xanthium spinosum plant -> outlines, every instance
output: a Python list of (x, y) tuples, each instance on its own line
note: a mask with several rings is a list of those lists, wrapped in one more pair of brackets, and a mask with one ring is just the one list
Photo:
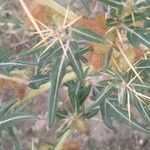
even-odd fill
[[(49, 91), (48, 104), (48, 111), (47, 122), (48, 128), (53, 127), (56, 118), (65, 120), (58, 132), (59, 137), (68, 135), (74, 129), (82, 133), (88, 133), (87, 119), (91, 119), (96, 115), (100, 115), (106, 125), (115, 131), (116, 129), (113, 123), (114, 118), (116, 122), (125, 124), (147, 134), (150, 134), (149, 126), (150, 124), (150, 113), (149, 104), (150, 98), (149, 94), (150, 88), (150, 33), (150, 4), (149, 0), (139, 1), (141, 0), (118, 0), (114, 1), (106, 0), (96, 0), (93, 6), (90, 2), (83, 0), (76, 2), (71, 0), (63, 4), (57, 2), (53, 0), (32, 0), (30, 1), (18, 0), (21, 8), (24, 13), (22, 17), (22, 21), (18, 23), (15, 28), (20, 28), (24, 26), (32, 41), (31, 46), (16, 52), (14, 49), (0, 50), (0, 79), (1, 91), (9, 87), (13, 91), (12, 87), (15, 86), (15, 92), (14, 98), (16, 101), (14, 109), (15, 110), (28, 103), (36, 97), (46, 91)], [(58, 94), (60, 87), (66, 87), (68, 91), (68, 95), (70, 103), (70, 108), (63, 107), (59, 107), (58, 102)], [(146, 123), (140, 123), (134, 114), (133, 107), (140, 113)], [(1, 106), (0, 114), (5, 110), (7, 114), (14, 103), (12, 103)], [(6, 115), (6, 121), (0, 116), (0, 127), (8, 123), (9, 117), (13, 120), (12, 116)], [(100, 77), (102, 79), (95, 82), (91, 79)], [(35, 117), (31, 116), (20, 116), (21, 119), (26, 118)], [(92, 94), (93, 100), (87, 100), (90, 94)], [(12, 115), (15, 114), (15, 111), (11, 111)], [(17, 77), (22, 75), (22, 79)], [(59, 143), (56, 147), (62, 145)], [(11, 132), (13, 128), (9, 128)]]

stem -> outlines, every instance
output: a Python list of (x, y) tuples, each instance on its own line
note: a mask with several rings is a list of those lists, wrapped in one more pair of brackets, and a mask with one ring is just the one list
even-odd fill
[(64, 144), (66, 141), (71, 132), (71, 130), (67, 130), (63, 135), (60, 140), (56, 146), (54, 150), (59, 150), (63, 149)]

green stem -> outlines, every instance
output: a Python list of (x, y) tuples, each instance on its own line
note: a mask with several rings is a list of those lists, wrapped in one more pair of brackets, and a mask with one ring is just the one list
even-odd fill
[(56, 146), (54, 150), (62, 150), (65, 142), (66, 142), (67, 139), (71, 132), (71, 130), (67, 130), (63, 135), (60, 140)]

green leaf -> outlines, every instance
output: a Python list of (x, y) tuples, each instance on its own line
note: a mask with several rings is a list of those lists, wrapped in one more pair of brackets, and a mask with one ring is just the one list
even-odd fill
[(78, 51), (78, 47), (76, 47), (76, 45), (72, 43), (71, 45), (70, 43), (70, 48), (69, 48), (67, 56), (68, 56), (69, 63), (76, 75), (77, 79), (82, 81), (83, 79), (83, 72), (82, 65), (78, 57), (75, 57), (74, 53), (73, 55), (73, 51)]
[(78, 26), (78, 27), (70, 29), (74, 32), (75, 32), (79, 39), (83, 39), (87, 41), (101, 43), (106, 43), (106, 41), (104, 37), (99, 35), (99, 34), (96, 33), (91, 31), (91, 30), (81, 27)]
[(135, 95), (135, 97), (132, 93), (132, 96), (134, 100), (135, 101), (133, 101), (135, 106), (145, 120), (147, 120), (147, 121), (150, 125), (150, 110), (147, 105), (143, 103), (143, 99), (142, 99), (138, 96)]
[(66, 59), (64, 54), (61, 58), (54, 63), (52, 68), (51, 71), (51, 84), (50, 95), (48, 105), (48, 126), (50, 129), (53, 125), (55, 119), (56, 113), (57, 101), (58, 97), (58, 93), (59, 87), (64, 76), (65, 75), (65, 71), (67, 64)]
[(143, 10), (145, 12), (147, 10), (149, 10), (149, 7), (146, 7), (150, 5), (150, 1), (148, 0), (140, 0), (142, 1), (138, 0), (134, 3), (137, 8)]
[(56, 112), (56, 114), (59, 119), (63, 119), (69, 116), (69, 114), (67, 110), (63, 108), (58, 108)]
[(23, 114), (24, 115), (17, 115), (15, 116), (14, 114), (13, 118), (11, 115), (10, 118), (8, 118), (0, 120), (0, 127), (4, 126), (5, 124), (5, 126), (8, 125), (9, 125), (15, 122), (22, 121), (30, 119), (38, 119), (36, 117), (31, 115), (27, 115)]
[(78, 96), (78, 93), (81, 85), (80, 84), (82, 83), (78, 82), (71, 81), (65, 84), (68, 88), (69, 96), (69, 98), (73, 107), (75, 113), (77, 113), (78, 112), (80, 108)]
[(7, 103), (1, 106), (0, 109), (0, 127), (3, 127), (1, 128), (6, 127), (11, 125), (15, 125), (13, 124), (19, 121), (21, 121), (29, 119), (36, 119), (38, 118), (32, 115), (27, 114), (22, 112), (17, 109), (18, 110), (14, 110), (14, 107), (13, 107), (15, 103), (16, 102), (11, 102)]
[(69, 126), (68, 121), (64, 123), (61, 128), (57, 135), (57, 138), (62, 138), (60, 137), (64, 135), (64, 132), (65, 134), (67, 130), (68, 132)]
[(81, 89), (79, 91), (78, 97), (79, 99), (79, 104), (82, 105), (83, 103), (87, 98), (91, 90), (91, 85), (83, 87), (81, 87)]
[(45, 47), (45, 45), (40, 47), (34, 48), (33, 49), (26, 51), (28, 50), (23, 50), (19, 53), (19, 57), (31, 56), (32, 55), (39, 52), (43, 51), (43, 50)]
[(125, 3), (121, 0), (98, 0), (106, 4), (107, 5), (109, 5), (113, 7), (120, 8), (121, 9), (124, 5)]
[(0, 50), (0, 73), (2, 73), (8, 75), (9, 75), (9, 72), (15, 69), (24, 69), (24, 68), (29, 66), (33, 66), (37, 65), (37, 64), (30, 62), (27, 61), (22, 59), (23, 60), (18, 59), (18, 55), (15, 50), (7, 49), (3, 50)]
[(110, 86), (109, 85), (105, 87), (101, 90), (101, 93), (100, 91), (98, 95), (92, 104), (86, 109), (85, 113), (88, 113), (92, 110), (98, 107), (99, 107), (100, 104), (102, 100), (104, 100), (107, 95), (108, 97), (108, 95), (110, 92)]
[(34, 89), (38, 89), (41, 85), (46, 83), (50, 81), (50, 76), (48, 75), (39, 74), (32, 76), (32, 77), (29, 82), (29, 87)]
[(137, 21), (141, 21), (145, 19), (146, 19), (146, 15), (143, 13), (133, 13), (133, 15), (129, 15), (124, 18), (123, 19), (123, 23), (127, 24), (128, 25), (133, 23), (133, 16), (134, 18), (135, 23)]
[(126, 26), (123, 27), (127, 30), (127, 36), (128, 40), (133, 46), (138, 47), (139, 47), (140, 44), (142, 44), (148, 47), (150, 47), (150, 31), (139, 28), (130, 28)]
[(0, 66), (5, 67), (26, 67), (30, 65), (38, 65), (36, 64), (27, 62), (21, 61), (23, 62), (19, 61), (15, 61), (17, 62), (4, 62), (0, 63)]
[(144, 27), (145, 29), (150, 27), (150, 20), (145, 20), (144, 23)]
[(110, 66), (109, 65), (111, 59), (112, 53), (114, 51), (110, 50), (107, 54), (104, 55), (103, 68), (106, 69)]
[(128, 118), (128, 111), (127, 111), (123, 109), (119, 106), (117, 101), (111, 101), (113, 100), (109, 101), (107, 98), (100, 106), (100, 110), (102, 115), (102, 117), (106, 125), (110, 128), (115, 130), (115, 127), (113, 125), (112, 118), (113, 118), (119, 123), (123, 123), (133, 127), (134, 128), (145, 133), (150, 134), (150, 131), (144, 127), (141, 126), (132, 115), (131, 113), (131, 119)]
[(56, 45), (52, 48), (51, 48), (43, 54), (41, 54), (39, 60), (40, 58), (38, 68), (37, 67), (37, 72), (39, 72), (45, 68), (43, 67), (47, 67), (47, 65), (53, 63), (56, 59), (60, 58), (63, 53), (63, 52), (62, 48), (58, 45)]
[(108, 18), (106, 21), (106, 25), (109, 27), (116, 26), (119, 24), (119, 21), (114, 18)]
[(6, 113), (7, 115), (8, 110), (17, 102), (11, 101), (6, 104), (1, 106), (0, 107), (0, 120)]
[(7, 103), (0, 106), (0, 128), (1, 132), (0, 133), (0, 137), (2, 134), (2, 138), (4, 138), (3, 135), (6, 134), (6, 135), (8, 134), (10, 135), (15, 146), (17, 150), (21, 150), (19, 142), (16, 134), (15, 134), (13, 129), (17, 122), (26, 120), (31, 119), (33, 120), (38, 119), (36, 116), (30, 115), (23, 112), (22, 113), (22, 109), (16, 107), (15, 102), (10, 100), (11, 101)]
[(83, 103), (86, 99), (89, 94), (89, 93), (91, 89), (91, 85), (87, 86), (84, 86), (81, 82), (77, 81), (71, 81), (65, 84), (68, 88), (69, 93), (69, 97), (72, 105), (74, 109), (74, 112), (77, 113), (81, 111), (81, 108)]
[(9, 49), (4, 49), (6, 50), (0, 50), (0, 62), (5, 62), (9, 61), (11, 56), (13, 55), (14, 51)]
[(145, 84), (135, 83), (131, 83), (130, 86), (135, 87), (133, 88), (138, 89), (138, 87), (141, 91), (141, 89), (144, 90), (150, 90), (150, 85), (146, 83)]
[(126, 88), (119, 88), (118, 91), (118, 100), (120, 105), (125, 106), (126, 106), (127, 102), (127, 92)]
[(10, 135), (14, 145), (15, 145), (16, 150), (21, 150), (22, 149), (20, 143), (20, 142), (16, 134), (15, 133), (13, 128), (11, 126), (8, 131), (9, 132), (9, 136)]
[(15, 52), (13, 51), (15, 50), (5, 49), (4, 50), (0, 50), (0, 73), (3, 73), (9, 75), (9, 73), (12, 69), (13, 71), (13, 66), (11, 65), (4, 65), (4, 63), (11, 62), (12, 61), (12, 57)]
[(97, 114), (98, 114), (99, 110), (97, 107), (96, 109), (92, 109), (94, 110), (88, 111), (88, 112), (83, 114), (84, 117), (88, 119), (92, 118), (93, 117)]

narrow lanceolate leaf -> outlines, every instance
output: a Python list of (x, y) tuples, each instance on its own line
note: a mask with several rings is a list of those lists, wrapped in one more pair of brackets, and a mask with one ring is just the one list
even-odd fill
[(12, 139), (14, 145), (16, 149), (17, 150), (21, 150), (21, 147), (20, 142), (16, 134), (15, 133), (13, 128), (11, 126), (8, 130), (9, 134)]
[(5, 62), (9, 61), (14, 52), (12, 49), (12, 51), (7, 49), (3, 50), (0, 50), (0, 62)]
[(118, 8), (122, 7), (125, 3), (121, 0), (98, 0), (106, 4), (107, 5), (108, 5), (112, 7)]
[(139, 124), (133, 116), (131, 113), (131, 118), (128, 117), (128, 111), (127, 111), (123, 109), (119, 106), (117, 101), (112, 101), (106, 100), (105, 102), (100, 105), (100, 109), (101, 111), (102, 117), (105, 123), (109, 128), (114, 129), (116, 128), (114, 127), (112, 118), (113, 118), (119, 123), (123, 123), (128, 125), (136, 129), (145, 133), (150, 134), (150, 130), (146, 129), (146, 128)]
[(61, 108), (57, 108), (56, 114), (59, 119), (63, 119), (69, 116), (69, 114), (67, 110), (68, 109)]
[(81, 83), (79, 82), (69, 81), (71, 82), (69, 82), (66, 84), (68, 88), (69, 96), (69, 98), (70, 100), (75, 113), (78, 112), (80, 105), (79, 106), (78, 92), (79, 92)]
[(145, 120), (147, 120), (147, 121), (150, 125), (150, 110), (147, 105), (144, 104), (143, 101), (139, 96), (135, 95), (136, 96), (132, 98), (134, 98), (134, 104), (137, 109)]
[(76, 75), (77, 79), (82, 80), (83, 78), (83, 72), (82, 65), (79, 59), (75, 57), (74, 53), (73, 52), (73, 51), (77, 51), (77, 47), (76, 46), (72, 44), (69, 49), (68, 54), (69, 63)]
[(49, 105), (48, 112), (48, 126), (50, 129), (53, 125), (55, 119), (56, 113), (57, 100), (58, 96), (58, 90), (60, 85), (65, 73), (65, 68), (66, 70), (67, 63), (65, 59), (65, 55), (64, 54), (60, 60), (56, 60), (56, 62), (55, 62), (51, 71), (51, 89), (50, 93), (49, 102), (48, 107)]
[(136, 83), (131, 83), (130, 85), (134, 87), (134, 88), (138, 88), (144, 90), (149, 90), (150, 89), (150, 85), (149, 84), (145, 84), (144, 82), (144, 84)]
[(95, 109), (94, 109), (82, 115), (86, 118), (89, 119), (95, 116), (99, 111), (99, 109), (97, 108)]
[(11, 62), (13, 57), (12, 57), (15, 53), (15, 51), (13, 50), (6, 49), (4, 50), (0, 50), (0, 72), (4, 74), (9, 74), (10, 71), (14, 69), (13, 68), (12, 65), (4, 65), (7, 64), (9, 62)]
[(135, 13), (132, 15), (133, 14), (131, 14), (127, 16), (123, 19), (124, 24), (128, 24), (128, 25), (133, 23), (133, 17), (134, 15), (134, 21), (136, 22), (137, 21), (144, 20), (146, 17), (147, 16), (143, 13)]
[(10, 67), (14, 66), (19, 67), (24, 66), (35, 65), (37, 64), (34, 64), (26, 62), (2, 62), (1, 64), (0, 62), (0, 66), (4, 66), (2, 67), (6, 66), (4, 67), (8, 66), (12, 66)]
[(136, 28), (134, 29), (133, 27), (133, 29), (126, 26), (123, 27), (127, 30), (127, 36), (130, 43), (135, 46), (139, 46), (139, 44), (143, 44), (148, 47), (150, 47), (150, 31), (141, 29), (140, 28)]
[(29, 82), (29, 87), (34, 89), (38, 89), (41, 85), (46, 83), (50, 80), (50, 76), (48, 75), (39, 74), (32, 76), (31, 80)]
[(4, 115), (8, 112), (8, 111), (15, 103), (16, 102), (12, 101), (8, 103), (3, 106), (3, 104), (0, 108), (0, 120), (3, 116)]
[(36, 117), (31, 115), (19, 115), (5, 119), (1, 121), (0, 122), (0, 127), (4, 125), (7, 125), (13, 122), (21, 121), (29, 119), (36, 119)]
[(106, 95), (108, 96), (109, 90), (110, 90), (110, 86), (108, 85), (106, 88), (101, 91), (95, 100), (87, 109), (85, 113), (87, 113), (92, 110), (99, 106), (102, 100), (105, 99)]
[(62, 137), (65, 133), (65, 132), (69, 130), (69, 121), (66, 121), (61, 127), (61, 129), (60, 127), (57, 134), (57, 138), (58, 138)]
[(78, 26), (78, 27), (70, 29), (74, 32), (75, 32), (79, 39), (83, 39), (91, 42), (103, 43), (107, 43), (106, 42), (105, 38), (94, 32), (88, 29), (81, 27)]

